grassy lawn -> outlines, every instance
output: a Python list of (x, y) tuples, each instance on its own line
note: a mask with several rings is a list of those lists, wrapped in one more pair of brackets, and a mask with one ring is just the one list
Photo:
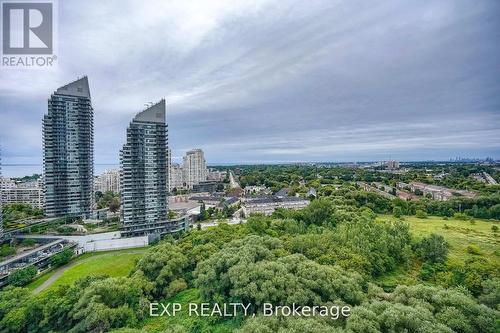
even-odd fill
[(44, 274), (28, 285), (28, 288), (33, 290), (47, 280), (59, 270), (66, 269), (45, 291), (60, 285), (68, 285), (72, 284), (77, 280), (84, 277), (89, 276), (106, 275), (114, 277), (125, 276), (129, 273), (135, 264), (136, 260), (141, 257), (147, 248), (141, 248), (139, 249), (130, 249), (114, 251), (98, 252), (86, 253), (72, 260), (66, 267), (62, 267)]
[(156, 333), (171, 332), (176, 326), (180, 326), (187, 332), (202, 332), (225, 333), (233, 332), (237, 328), (240, 326), (243, 317), (239, 317), (229, 320), (216, 320), (215, 317), (208, 317), (188, 316), (188, 303), (201, 303), (201, 298), (198, 289), (192, 289), (188, 289), (167, 300), (161, 302), (165, 304), (170, 303), (178, 303), (182, 304), (182, 311), (171, 317), (166, 316), (158, 317), (147, 317), (144, 323), (143, 330), (149, 333)]
[[(449, 259), (462, 262), (475, 256), (466, 252), (466, 247), (470, 244), (476, 244), (481, 250), (481, 256), (488, 259), (492, 263), (500, 264), (500, 232), (494, 234), (491, 229), (492, 225), (496, 225), (500, 227), (500, 221), (480, 220), (476, 219), (474, 223), (450, 218), (446, 220), (441, 217), (430, 216), (424, 219), (420, 219), (414, 216), (404, 216), (403, 221), (408, 223), (413, 236), (418, 239), (423, 237), (432, 233), (438, 234), (443, 236), (450, 246)], [(418, 282), (417, 278), (421, 264), (414, 261), (409, 269), (401, 267), (374, 280), (385, 289), (390, 290), (399, 284), (404, 284), (411, 285)], [(378, 217), (378, 221), (394, 221), (399, 220), (390, 215), (382, 215)]]
[(31, 290), (33, 290), (40, 286), (42, 284), (52, 276), (55, 272), (54, 270), (50, 270), (50, 271), (43, 273), (28, 285), (25, 287)]
[[(473, 224), (469, 221), (464, 221), (451, 218), (446, 220), (441, 217), (436, 217), (430, 216), (424, 219), (420, 219), (413, 216), (403, 216), (405, 222), (409, 223), (412, 234), (418, 238), (434, 233), (442, 235), (450, 245), (450, 250), (449, 257), (453, 259), (464, 260), (474, 256), (464, 251), (469, 244), (475, 244), (481, 248), (483, 256), (492, 261), (500, 264), (500, 232), (494, 234), (491, 229), (492, 225), (496, 225), (500, 227), (500, 221), (484, 220), (475, 219)], [(392, 216), (384, 215), (379, 217), (379, 220), (388, 220), (393, 221), (397, 219)]]

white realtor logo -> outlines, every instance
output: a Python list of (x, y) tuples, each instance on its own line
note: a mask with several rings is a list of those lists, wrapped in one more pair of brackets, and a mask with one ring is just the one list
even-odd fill
[(36, 1), (38, 0), (24, 1), (1, 0), (2, 34), (2, 57), (1, 66), (4, 68), (35, 68), (52, 67), (54, 62), (57, 58), (54, 53), (55, 49), (54, 41), (55, 26), (54, 9), (55, 5), (54, 0), (48, 0)]
[(49, 48), (49, 46), (40, 39), (35, 32), (43, 23), (43, 17), (42, 12), (38, 9), (28, 9), (28, 20), (27, 24), (28, 30), (28, 39), (27, 37), (28, 45), (24, 45), (25, 41), (24, 34), (24, 16), (25, 9), (12, 9), (9, 11), (10, 23), (10, 48)]

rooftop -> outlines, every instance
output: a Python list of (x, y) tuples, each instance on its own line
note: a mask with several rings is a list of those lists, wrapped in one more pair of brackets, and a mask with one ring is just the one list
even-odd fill
[(286, 202), (297, 202), (310, 201), (308, 200), (303, 198), (295, 197), (280, 197), (273, 196), (269, 197), (262, 197), (247, 199), (244, 203), (251, 204), (263, 204), (267, 203)]
[(75, 96), (82, 97), (91, 98), (90, 93), (89, 85), (87, 76), (83, 76), (83, 77), (76, 80), (68, 84), (61, 87), (56, 90), (55, 94)]
[(166, 104), (165, 99), (162, 99), (158, 102), (150, 106), (146, 109), (138, 114), (134, 117), (134, 121), (142, 122), (166, 124)]

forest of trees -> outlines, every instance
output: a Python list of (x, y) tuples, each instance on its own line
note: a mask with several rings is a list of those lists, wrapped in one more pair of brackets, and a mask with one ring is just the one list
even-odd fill
[[(423, 238), (414, 238), (405, 222), (376, 222), (374, 210), (366, 207), (358, 207), (356, 198), (333, 197), (314, 200), (306, 209), (298, 211), (277, 210), (272, 217), (252, 216), (246, 224), (230, 226), (225, 224), (204, 230), (195, 230), (175, 238), (170, 237), (153, 246), (138, 261), (128, 277), (87, 277), (70, 286), (63, 286), (35, 296), (27, 289), (11, 286), (0, 292), (0, 332), (105, 332), (110, 331), (136, 333), (141, 332), (142, 321), (148, 316), (149, 301), (167, 299), (189, 288), (197, 288), (204, 302), (239, 302), (252, 304), (253, 318), (242, 318), (238, 332), (497, 332), (500, 324), (500, 268), (482, 257), (458, 266), (447, 259), (448, 245), (442, 237), (433, 234)], [(302, 305), (345, 304), (353, 307), (350, 317), (337, 320), (322, 318), (282, 317), (264, 317), (258, 314), (264, 302), (279, 304), (297, 303)], [(419, 268), (417, 283), (410, 286), (400, 285), (390, 290), (384, 290), (377, 283), (377, 277), (411, 266)], [(191, 322), (166, 332), (181, 332), (198, 331)], [(214, 324), (223, 319), (211, 318)]]
[[(365, 206), (371, 208), (374, 212), (384, 214), (391, 214), (395, 209), (405, 215), (415, 215), (418, 209), (430, 215), (451, 217), (456, 213), (463, 213), (471, 217), (487, 219), (500, 219), (500, 185), (487, 185), (470, 178), (470, 174), (486, 171), (499, 180), (500, 172), (494, 168), (486, 166), (468, 165), (453, 165), (417, 164), (411, 166), (408, 172), (399, 174), (378, 172), (373, 170), (339, 167), (326, 168), (322, 167), (297, 165), (271, 166), (240, 166), (240, 182), (242, 186), (251, 185), (264, 185), (270, 188), (275, 192), (285, 187), (291, 188), (290, 195), (296, 194), (305, 195), (309, 187), (313, 187), (318, 191), (318, 195), (323, 197), (343, 195), (354, 200), (358, 207)], [(355, 181), (380, 182), (395, 188), (398, 182), (406, 182), (417, 181), (459, 189), (475, 190), (478, 195), (474, 198), (469, 198), (462, 196), (457, 196), (447, 201), (438, 201), (423, 197), (417, 201), (407, 201), (399, 199), (391, 200), (376, 193), (363, 191), (356, 185)], [(429, 174), (446, 173), (447, 177), (438, 181)]]
[(44, 213), (42, 209), (35, 208), (28, 204), (18, 203), (13, 203), (9, 204), (2, 205), (2, 215), (3, 221), (6, 225), (7, 228), (9, 225), (12, 222), (25, 219), (35, 219), (42, 218)]
[[(322, 184), (340, 184), (344, 182), (362, 181), (369, 182), (382, 182), (388, 185), (394, 184), (399, 181), (407, 183), (413, 181), (417, 181), (461, 190), (465, 189), (477, 191), (483, 194), (499, 193), (500, 185), (487, 185), (469, 176), (475, 173), (487, 172), (495, 179), (500, 180), (500, 171), (493, 166), (470, 164), (416, 163), (404, 166), (409, 169), (403, 173), (392, 173), (380, 172), (379, 168), (372, 169), (347, 167), (340, 165), (328, 167), (309, 165), (267, 165), (241, 166), (237, 167), (240, 183), (243, 187), (247, 185), (264, 185), (271, 188), (275, 191), (287, 186), (298, 187), (301, 179), (309, 186), (316, 182)], [(443, 178), (435, 178), (431, 175), (446, 174)]]

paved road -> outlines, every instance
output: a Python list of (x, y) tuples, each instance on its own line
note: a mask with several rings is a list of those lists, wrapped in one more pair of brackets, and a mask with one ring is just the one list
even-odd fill
[(232, 171), (231, 170), (229, 174), (230, 186), (232, 189), (237, 188), (241, 188), (241, 187), (237, 181), (236, 181)]
[(53, 284), (64, 272), (73, 267), (83, 262), (93, 257), (91, 257), (81, 261), (76, 261), (56, 269), (54, 273), (45, 281), (39, 286), (33, 290), (34, 295), (39, 293)]

